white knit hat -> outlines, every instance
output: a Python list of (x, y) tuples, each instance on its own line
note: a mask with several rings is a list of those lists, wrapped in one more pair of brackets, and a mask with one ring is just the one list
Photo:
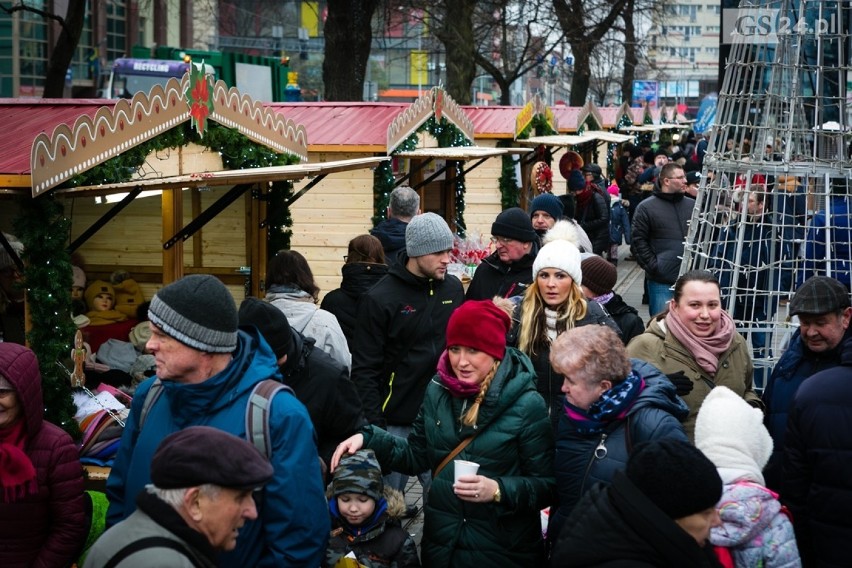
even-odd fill
[(707, 396), (701, 406), (696, 419), (695, 430), (695, 444), (717, 467), (724, 482), (728, 484), (739, 479), (746, 479), (762, 484), (764, 483), (762, 472), (770, 457), (773, 447), (772, 439), (763, 423), (763, 414), (761, 410), (750, 405), (741, 397), (729, 388), (717, 385)]
[(564, 240), (555, 240), (543, 246), (539, 251), (533, 264), (533, 278), (536, 279), (540, 270), (547, 268), (553, 268), (558, 269), (570, 275), (578, 287), (582, 282), (581, 259), (579, 249), (573, 244)]

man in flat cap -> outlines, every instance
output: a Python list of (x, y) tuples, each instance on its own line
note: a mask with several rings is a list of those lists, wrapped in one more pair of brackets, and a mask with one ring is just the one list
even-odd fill
[(119, 565), (125, 568), (156, 566), (216, 566), (218, 552), (233, 550), (237, 545), (237, 537), (246, 522), (257, 519), (258, 513), (253, 493), (272, 479), (274, 472), (272, 465), (253, 445), (240, 438), (208, 426), (192, 426), (165, 437), (153, 457), (151, 465), (151, 481), (136, 498), (137, 508), (130, 516), (105, 532), (88, 552), (84, 567), (93, 568), (109, 565)]
[(841, 365), (841, 346), (852, 334), (850, 327), (852, 312), (849, 290), (839, 280), (826, 276), (814, 276), (805, 281), (796, 292), (789, 304), (790, 316), (798, 316), (799, 328), (794, 334), (787, 349), (779, 359), (770, 376), (762, 396), (766, 409), (765, 423), (773, 439), (774, 446), (773, 453), (764, 472), (767, 486), (777, 491), (781, 483), (781, 465), (788, 422), (788, 413), (796, 393), (803, 382), (815, 373)]
[[(170, 434), (194, 425), (207, 425), (246, 439), (247, 408), (254, 388), (266, 379), (281, 380), (275, 353), (255, 328), (239, 330), (236, 303), (225, 285), (210, 275), (190, 275), (160, 289), (152, 300), (148, 312), (152, 334), (146, 346), (156, 360), (156, 377), (139, 384), (106, 488), (110, 504), (106, 523), (111, 526), (131, 515), (137, 507), (133, 500), (151, 480), (149, 471), (157, 446)], [(274, 473), (264, 492), (257, 520), (248, 521), (241, 531), (234, 550), (220, 555), (219, 566), (318, 566), (322, 561), (330, 525), (313, 428), (307, 411), (290, 390), (280, 391), (269, 400), (264, 436)], [(255, 435), (254, 425), (248, 434)]]

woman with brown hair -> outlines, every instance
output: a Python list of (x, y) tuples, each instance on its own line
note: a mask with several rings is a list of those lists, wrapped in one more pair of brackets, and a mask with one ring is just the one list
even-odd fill
[[(540, 566), (543, 558), (540, 510), (550, 504), (554, 493), (553, 464), (553, 437), (542, 398), (534, 389), (532, 364), (524, 354), (506, 345), (506, 334), (511, 324), (508, 301), (469, 300), (452, 313), (446, 330), (446, 350), (439, 360), (437, 372), (428, 386), (421, 408), (408, 439), (397, 437), (371, 424), (340, 444), (331, 461), (333, 470), (343, 455), (367, 447), (374, 450), (380, 463), (386, 468), (410, 474), (433, 469), (433, 480), (424, 509), (425, 521), (421, 549), (423, 566)], [(454, 479), (453, 458), (476, 462), (479, 471)]]
[(354, 238), (349, 242), (347, 254), (344, 258), (345, 263), (342, 268), (342, 278), (341, 287), (326, 294), (320, 307), (334, 315), (338, 321), (351, 351), (353, 343), (353, 337), (357, 313), (357, 306), (359, 298), (376, 283), (387, 274), (388, 268), (385, 262), (385, 255), (380, 239), (368, 234), (363, 234)]
[(286, 315), (290, 327), (304, 336), (315, 339), (315, 347), (327, 352), (330, 356), (348, 369), (351, 369), (351, 356), (343, 331), (334, 315), (316, 306), (319, 290), (307, 261), (299, 252), (288, 250), (281, 250), (269, 262), (267, 270), (267, 289), (266, 300), (279, 309)]

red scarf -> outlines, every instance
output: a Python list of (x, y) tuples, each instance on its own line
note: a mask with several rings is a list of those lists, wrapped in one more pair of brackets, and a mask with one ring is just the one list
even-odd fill
[(13, 502), (27, 495), (37, 493), (36, 471), (30, 459), (24, 451), (26, 439), (26, 431), (23, 419), (18, 421), (0, 431), (0, 485), (2, 492), (0, 499), (5, 503)]
[(588, 205), (592, 198), (592, 190), (587, 183), (587, 185), (584, 189), (580, 191), (575, 193), (575, 199), (576, 197), (578, 207), (584, 208)]

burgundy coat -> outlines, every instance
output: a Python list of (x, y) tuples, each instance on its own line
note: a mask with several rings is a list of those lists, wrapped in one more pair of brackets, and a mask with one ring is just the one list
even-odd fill
[(10, 343), (0, 343), (0, 372), (15, 388), (21, 403), (28, 437), (25, 450), (37, 470), (38, 492), (10, 503), (4, 502), (0, 493), (0, 567), (62, 568), (74, 562), (80, 552), (88, 531), (85, 521), (83, 487), (83, 473), (76, 445), (68, 434), (56, 426), (43, 420), (43, 403), (40, 373), (35, 355), (23, 346)]

